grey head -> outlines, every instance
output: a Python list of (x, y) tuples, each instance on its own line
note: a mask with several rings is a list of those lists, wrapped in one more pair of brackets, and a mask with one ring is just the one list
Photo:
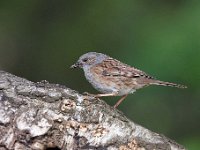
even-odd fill
[(104, 60), (110, 56), (108, 56), (106, 55), (101, 53), (93, 52), (90, 52), (86, 53), (79, 57), (78, 61), (73, 65), (72, 64), (71, 68), (77, 68), (77, 67), (85, 69), (87, 68), (91, 68), (90, 67), (102, 62)]

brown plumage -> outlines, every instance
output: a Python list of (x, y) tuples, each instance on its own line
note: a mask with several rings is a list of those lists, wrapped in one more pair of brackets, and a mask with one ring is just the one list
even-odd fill
[(108, 96), (122, 96), (122, 98), (116, 103), (114, 107), (116, 107), (124, 100), (127, 95), (134, 92), (138, 89), (142, 88), (149, 85), (155, 85), (170, 86), (180, 88), (186, 88), (186, 86), (168, 82), (157, 80), (140, 70), (123, 63), (119, 61), (104, 54), (92, 52), (90, 52), (81, 56), (75, 65), (71, 66), (74, 67), (78, 67), (83, 68), (85, 75), (86, 79), (93, 85), (93, 87), (99, 91), (105, 94), (98, 94), (97, 97)]

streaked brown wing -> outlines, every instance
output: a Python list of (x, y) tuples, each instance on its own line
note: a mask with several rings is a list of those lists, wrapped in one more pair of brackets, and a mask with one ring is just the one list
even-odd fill
[(121, 76), (131, 78), (138, 78), (142, 77), (150, 79), (154, 79), (152, 77), (148, 75), (144, 72), (140, 70), (123, 63), (122, 63), (119, 61), (115, 59), (109, 58), (105, 60), (101, 63), (102, 66), (100, 67), (104, 68), (102, 74), (102, 75), (107, 76)]

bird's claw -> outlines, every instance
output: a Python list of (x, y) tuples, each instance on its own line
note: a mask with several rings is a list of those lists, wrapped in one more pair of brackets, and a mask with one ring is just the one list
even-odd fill
[(93, 94), (86, 92), (85, 92), (82, 94), (86, 97), (91, 99), (92, 97), (92, 99), (95, 98), (97, 97), (95, 96), (97, 95)]

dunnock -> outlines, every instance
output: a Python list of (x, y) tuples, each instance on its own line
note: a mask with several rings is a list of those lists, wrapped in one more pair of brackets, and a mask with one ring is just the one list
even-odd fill
[(150, 76), (144, 72), (128, 65), (121, 62), (104, 54), (100, 53), (93, 52), (89, 52), (87, 53), (82, 55), (75, 64), (70, 67), (72, 68), (76, 68), (78, 67), (83, 69), (86, 78), (92, 85), (95, 89), (99, 91), (104, 94), (98, 94), (94, 96), (96, 97), (113, 96), (122, 96), (114, 106), (115, 109), (125, 98), (126, 98), (128, 94), (135, 92), (136, 90), (144, 87), (150, 85), (155, 85), (170, 86), (180, 88), (186, 88), (186, 86), (168, 82), (157, 80)]

